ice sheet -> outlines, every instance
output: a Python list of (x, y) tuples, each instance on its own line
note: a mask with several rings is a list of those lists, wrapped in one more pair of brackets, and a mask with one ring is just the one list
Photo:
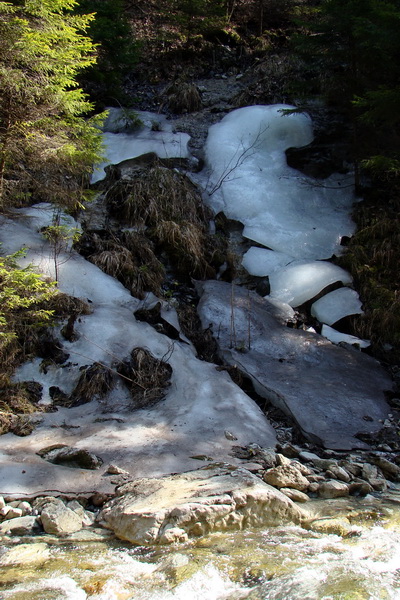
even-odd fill
[(347, 287), (342, 287), (327, 294), (315, 302), (311, 308), (311, 314), (315, 317), (322, 323), (329, 325), (332, 325), (344, 317), (357, 314), (362, 314), (362, 305), (357, 292), (354, 290)]
[(324, 261), (307, 262), (291, 264), (275, 272), (270, 275), (271, 297), (277, 298), (293, 307), (297, 307), (316, 296), (325, 288), (331, 284), (340, 281), (344, 284), (350, 284), (352, 280), (351, 276), (343, 269), (331, 263)]
[(245, 225), (243, 235), (269, 248), (297, 258), (310, 259), (326, 259), (343, 251), (340, 244), (342, 236), (351, 236), (355, 228), (350, 217), (351, 207), (354, 200), (351, 177), (333, 176), (323, 182), (312, 179), (287, 166), (285, 152), (286, 148), (306, 145), (312, 141), (312, 126), (309, 117), (303, 113), (285, 113), (295, 108), (285, 105), (244, 107), (233, 111), (210, 128), (205, 150), (208, 179), (209, 202), (216, 212), (223, 210), (229, 218), (238, 220)]

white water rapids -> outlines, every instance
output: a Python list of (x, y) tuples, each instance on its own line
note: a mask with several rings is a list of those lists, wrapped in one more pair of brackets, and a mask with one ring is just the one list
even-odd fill
[(45, 562), (34, 561), (23, 566), (3, 567), (0, 577), (0, 595), (3, 600), (273, 600), (396, 600), (400, 598), (400, 531), (398, 526), (399, 510), (384, 509), (385, 517), (377, 511), (377, 500), (369, 498), (361, 507), (353, 503), (353, 512), (359, 512), (355, 535), (346, 539), (333, 535), (314, 533), (295, 526), (290, 526), (227, 534), (215, 534), (184, 546), (150, 548), (126, 546), (121, 542), (101, 540), (60, 542), (45, 536), (38, 541), (45, 540), (50, 554)]

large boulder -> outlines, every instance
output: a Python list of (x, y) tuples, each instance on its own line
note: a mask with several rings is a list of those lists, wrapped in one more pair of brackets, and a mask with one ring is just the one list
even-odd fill
[(221, 466), (214, 465), (200, 469), (177, 475), (154, 479), (140, 479), (126, 484), (117, 489), (118, 496), (105, 505), (99, 516), (102, 525), (112, 530), (119, 538), (138, 544), (152, 544), (185, 541), (190, 537), (204, 535), (214, 531), (223, 531), (241, 529), (246, 526), (259, 526), (278, 525), (285, 522), (301, 523), (309, 517), (287, 497), (246, 470), (227, 465)]
[(285, 322), (286, 306), (240, 287), (218, 281), (198, 282), (198, 290), (202, 294), (198, 310), (204, 329), (212, 327), (222, 356), (230, 364), (234, 365), (252, 380), (256, 391), (293, 418), (305, 436), (311, 441), (327, 448), (346, 450), (353, 448), (365, 448), (366, 444), (355, 437), (360, 433), (373, 433), (382, 428), (382, 422), (391, 411), (385, 399), (385, 391), (392, 389), (392, 382), (378, 362), (363, 353), (336, 346), (320, 335), (287, 327)]

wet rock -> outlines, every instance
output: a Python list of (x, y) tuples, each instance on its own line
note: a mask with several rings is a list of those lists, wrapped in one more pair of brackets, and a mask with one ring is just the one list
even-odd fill
[(4, 535), (7, 534), (23, 536), (26, 535), (31, 535), (38, 532), (40, 529), (40, 523), (37, 517), (33, 516), (25, 516), (17, 518), (3, 521), (0, 525), (0, 535)]
[[(197, 289), (202, 295), (197, 308), (204, 328), (208, 328), (211, 322), (218, 334), (217, 341), (221, 355), (228, 364), (233, 364), (246, 376), (251, 379), (257, 393), (268, 400), (295, 421), (307, 439), (326, 448), (345, 450), (369, 447), (357, 437), (359, 433), (377, 431), (391, 410), (385, 399), (385, 391), (392, 389), (392, 382), (378, 362), (365, 354), (336, 346), (317, 334), (286, 327), (284, 310), (244, 288), (219, 281), (198, 282)], [(232, 313), (235, 319), (234, 341), (232, 330)], [(296, 385), (288, 385), (288, 379), (296, 381)], [(373, 421), (363, 420), (367, 413)]]
[(304, 503), (309, 501), (310, 499), (308, 495), (298, 490), (290, 488), (280, 488), (280, 491), (284, 494), (294, 502)]
[(301, 523), (306, 517), (306, 513), (292, 502), (287, 497), (244, 469), (238, 469), (229, 465), (222, 467), (214, 465), (199, 470), (157, 479), (140, 479), (121, 486), (117, 491), (118, 496), (105, 505), (99, 516), (99, 520), (102, 525), (114, 531), (119, 538), (140, 544), (170, 543), (213, 532), (240, 529), (244, 526), (281, 524), (287, 522)]
[(363, 464), (354, 462), (346, 461), (340, 461), (340, 465), (351, 475), (354, 477), (358, 477), (361, 475), (362, 469), (362, 465)]
[(59, 499), (55, 499), (51, 502), (48, 502), (42, 511), (40, 516), (43, 528), (46, 533), (53, 534), (58, 536), (62, 536), (81, 530), (83, 525), (82, 517), (68, 507)]
[(324, 482), (319, 485), (318, 493), (320, 497), (326, 499), (331, 498), (335, 498), (344, 497), (349, 495), (349, 487), (344, 483), (334, 480)]
[(31, 543), (29, 544), (21, 544), (6, 551), (0, 558), (0, 565), (4, 567), (7, 566), (12, 566), (32, 564), (37, 566), (47, 561), (50, 557), (50, 551), (46, 543)]
[(315, 532), (323, 534), (333, 534), (345, 537), (354, 533), (354, 529), (347, 518), (342, 517), (340, 518), (336, 518), (320, 519), (313, 521), (310, 525), (310, 529)]
[(309, 485), (309, 481), (303, 476), (297, 468), (290, 465), (283, 465), (267, 470), (264, 475), (263, 478), (266, 483), (278, 488), (291, 488), (303, 491), (307, 489)]

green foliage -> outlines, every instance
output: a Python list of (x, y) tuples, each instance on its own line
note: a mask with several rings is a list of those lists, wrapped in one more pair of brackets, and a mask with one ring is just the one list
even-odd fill
[(89, 66), (82, 75), (82, 80), (94, 99), (98, 102), (100, 97), (104, 102), (114, 104), (115, 100), (125, 101), (122, 89), (124, 77), (130, 72), (137, 62), (139, 50), (138, 43), (134, 40), (130, 24), (124, 13), (124, 2), (120, 0), (78, 0), (78, 5), (75, 9), (77, 14), (95, 13), (95, 19), (91, 21), (88, 30), (89, 35), (97, 46), (98, 58), (97, 63)]
[(307, 69), (308, 91), (320, 90), (330, 102), (347, 111), (353, 122), (355, 147), (353, 156), (367, 160), (363, 164), (378, 172), (384, 163), (381, 157), (387, 157), (389, 168), (393, 171), (393, 159), (397, 160), (397, 151), (400, 139), (397, 132), (400, 121), (398, 109), (400, 90), (398, 83), (400, 75), (400, 39), (398, 35), (400, 23), (400, 2), (391, 0), (322, 0), (316, 11), (301, 22), (302, 32), (295, 39), (298, 50), (306, 61)]
[(53, 310), (48, 310), (44, 307), (56, 293), (53, 282), (46, 282), (30, 266), (23, 268), (18, 267), (17, 261), (23, 254), (23, 250), (15, 254), (0, 258), (0, 356), (3, 370), (12, 359), (17, 351), (15, 343), (20, 338), (28, 336), (29, 331), (50, 324), (53, 314)]
[(91, 111), (93, 107), (75, 81), (80, 70), (94, 63), (95, 57), (94, 46), (85, 33), (94, 15), (74, 15), (70, 12), (76, 4), (75, 0), (24, 0), (22, 7), (20, 2), (0, 2), (0, 114), (0, 200), (3, 205), (13, 202), (16, 196), (28, 195), (38, 200), (48, 200), (75, 207), (82, 199), (85, 181), (91, 171), (93, 162), (99, 159), (100, 137), (92, 122), (83, 120), (82, 115)]

